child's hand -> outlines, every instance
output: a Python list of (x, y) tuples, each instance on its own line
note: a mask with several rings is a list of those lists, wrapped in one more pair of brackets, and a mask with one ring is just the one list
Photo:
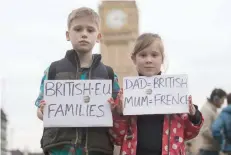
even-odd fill
[(112, 98), (111, 97), (108, 101), (111, 106), (111, 110), (115, 110), (114, 109), (120, 114), (122, 114), (123, 110), (123, 106), (122, 108), (123, 102), (123, 90), (121, 89), (118, 94), (116, 99), (115, 100)]
[(116, 105), (116, 104), (113, 98), (111, 97), (108, 101), (108, 102), (110, 105), (112, 111), (115, 109)]
[(196, 113), (196, 109), (192, 102), (192, 99), (191, 94), (188, 98), (189, 102), (189, 115), (194, 116)]
[(44, 107), (46, 104), (46, 103), (43, 99), (40, 103), (40, 104), (39, 108), (42, 114), (43, 114), (44, 108)]
[(117, 100), (117, 107), (116, 105), (117, 111), (120, 115), (121, 114), (123, 113), (123, 89), (121, 88), (117, 96), (116, 102)]

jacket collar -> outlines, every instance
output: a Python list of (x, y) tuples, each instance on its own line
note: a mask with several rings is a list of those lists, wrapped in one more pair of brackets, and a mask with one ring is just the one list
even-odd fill
[[(72, 65), (78, 69), (82, 68), (81, 67), (80, 61), (77, 53), (74, 49), (70, 49), (72, 50), (68, 50), (66, 53), (65, 58), (67, 58), (72, 64)], [(101, 55), (99, 54), (94, 54), (92, 55), (93, 59), (90, 69), (91, 68), (93, 68), (97, 66), (101, 61)]]
[[(162, 72), (161, 71), (156, 75), (161, 75)], [(138, 73), (139, 76), (144, 76), (142, 74)]]

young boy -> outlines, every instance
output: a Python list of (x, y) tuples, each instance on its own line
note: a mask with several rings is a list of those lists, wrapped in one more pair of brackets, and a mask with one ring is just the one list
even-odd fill
[[(119, 87), (117, 77), (114, 73), (111, 67), (104, 65), (101, 61), (101, 55), (97, 54), (92, 55), (92, 50), (96, 42), (99, 42), (101, 35), (99, 31), (99, 27), (100, 21), (98, 14), (94, 11), (92, 9), (83, 7), (75, 10), (71, 12), (68, 18), (68, 28), (66, 35), (67, 40), (71, 42), (73, 49), (66, 52), (66, 56), (62, 59), (51, 63), (50, 67), (46, 70), (40, 87), (40, 94), (36, 101), (35, 105), (38, 107), (37, 114), (42, 121), (43, 117), (43, 110), (45, 102), (43, 99), (43, 94), (44, 80), (48, 80), (83, 79), (112, 79), (113, 83), (113, 97), (115, 98), (119, 91)], [(78, 155), (113, 155), (113, 145), (111, 141), (108, 132), (109, 128), (103, 127), (94, 127), (90, 128), (44, 128), (43, 135), (41, 141), (41, 146), (46, 154), (50, 154), (52, 155), (56, 154), (63, 155), (73, 154)]]

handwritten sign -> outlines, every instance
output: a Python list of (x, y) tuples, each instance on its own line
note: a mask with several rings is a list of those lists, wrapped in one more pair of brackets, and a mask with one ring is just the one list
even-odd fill
[(124, 115), (132, 115), (155, 114), (160, 114), (183, 113), (188, 113), (189, 110), (188, 105), (188, 80), (187, 75), (159, 75), (161, 76), (145, 77), (141, 76), (137, 77), (125, 77), (123, 80), (124, 95), (123, 104), (124, 109), (123, 112)]
[(112, 91), (112, 80), (46, 80), (44, 86), (44, 98), (47, 104), (44, 109), (44, 116), (43, 120), (44, 124), (44, 127), (89, 127), (108, 126), (112, 126), (112, 115), (111, 111), (110, 106), (107, 100), (111, 97)]

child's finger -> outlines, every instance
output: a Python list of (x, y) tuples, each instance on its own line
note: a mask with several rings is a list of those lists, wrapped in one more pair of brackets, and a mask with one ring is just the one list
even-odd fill
[(45, 105), (46, 104), (45, 100), (42, 100), (40, 103), (40, 105)]
[(192, 102), (192, 98), (191, 94), (188, 98), (189, 102), (189, 113), (192, 115), (196, 114), (195, 113), (195, 108)]
[(117, 104), (115, 103), (113, 98), (110, 98), (108, 101), (108, 102), (111, 106), (115, 106)]
[(110, 104), (112, 111), (116, 106), (116, 105), (113, 98), (109, 98), (111, 99), (108, 99), (108, 103)]
[(123, 93), (123, 89), (121, 87), (120, 93), (121, 91), (121, 96)]
[(123, 94), (123, 90), (122, 87), (119, 91), (118, 96), (121, 96)]
[(189, 102), (190, 104), (192, 101), (192, 96), (190, 94), (188, 98)]
[(114, 100), (115, 99), (111, 98), (109, 100), (108, 98), (108, 103), (113, 104), (114, 104)]

